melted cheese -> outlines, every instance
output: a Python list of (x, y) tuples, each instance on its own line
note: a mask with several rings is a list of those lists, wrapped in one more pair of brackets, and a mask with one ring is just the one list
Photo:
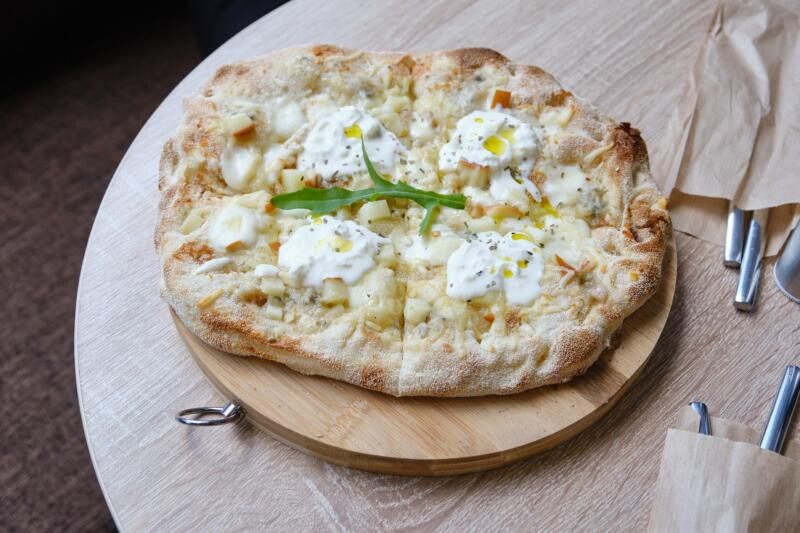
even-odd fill
[(410, 131), (410, 135), (412, 139), (422, 142), (429, 142), (435, 137), (435, 131), (430, 120), (426, 120), (416, 113), (413, 114), (413, 116)]
[(595, 248), (594, 242), (591, 235), (591, 230), (585, 221), (571, 217), (556, 217), (548, 215), (544, 219), (542, 229), (530, 228), (526, 231), (537, 241), (544, 245), (542, 250), (546, 258), (553, 261), (557, 255), (570, 264), (577, 267), (584, 256), (586, 250)]
[(577, 204), (580, 200), (584, 193), (592, 189), (593, 185), (586, 173), (577, 165), (555, 165), (551, 163), (545, 163), (540, 168), (546, 177), (543, 187), (543, 191), (553, 206), (571, 206)]
[(249, 144), (244, 144), (237, 142), (232, 142), (225, 149), (221, 158), (221, 167), (222, 177), (228, 186), (237, 191), (243, 191), (254, 176), (261, 157), (261, 155), (257, 147)]
[(540, 294), (539, 281), (543, 272), (543, 260), (538, 246), (525, 236), (520, 237), (513, 233), (503, 236), (496, 232), (482, 232), (464, 242), (450, 257), (447, 263), (447, 295), (455, 299), (466, 300), (482, 296), (492, 291), (502, 291), (509, 305), (530, 305)]
[(565, 126), (570, 122), (574, 111), (570, 105), (566, 107), (560, 107), (556, 108), (550, 107), (544, 109), (541, 113), (539, 119), (540, 123), (545, 126), (555, 126), (563, 128)]
[(276, 136), (278, 141), (283, 141), (287, 139), (303, 126), (306, 122), (306, 118), (300, 105), (295, 101), (283, 96), (266, 101), (264, 107), (268, 121), (268, 130)]
[(196, 274), (200, 274), (218, 270), (231, 263), (231, 259), (227, 257), (222, 257), (209, 260), (205, 262), (197, 268), (194, 272)]
[(256, 277), (273, 277), (278, 275), (279, 270), (276, 266), (268, 264), (257, 264), (253, 272)]
[(287, 271), (294, 285), (321, 288), (325, 279), (339, 278), (347, 285), (355, 284), (376, 265), (375, 258), (380, 252), (380, 246), (391, 242), (350, 220), (342, 221), (327, 215), (316, 219), (308, 219), (309, 223), (297, 229), (279, 249), (278, 265)]
[(220, 252), (231, 251), (241, 247), (250, 247), (257, 241), (256, 216), (253, 210), (234, 203), (228, 203), (214, 215), (210, 228), (208, 238), (213, 248)]

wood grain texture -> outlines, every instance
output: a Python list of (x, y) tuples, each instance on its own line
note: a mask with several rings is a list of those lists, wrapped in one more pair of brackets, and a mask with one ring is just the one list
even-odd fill
[(780, 295), (770, 275), (764, 276), (756, 314), (735, 313), (731, 304), (737, 275), (721, 266), (721, 249), (678, 233), (676, 237), (680, 265), (673, 307), (663, 334), (642, 374), (609, 414), (573, 439), (530, 460), (483, 473), (443, 478), (411, 478), (372, 474), (331, 465), (290, 448), (247, 424), (202, 431), (178, 426), (172, 418), (181, 408), (222, 402), (183, 345), (156, 290), (159, 264), (151, 241), (157, 210), (156, 172), (161, 145), (180, 123), (180, 100), (194, 93), (219, 64), (289, 45), (320, 41), (365, 48), (426, 50), (471, 45), (491, 46), (516, 61), (537, 64), (555, 74), (568, 88), (620, 120), (628, 120), (641, 129), (655, 159), (664, 128), (709, 21), (712, 2), (646, 2), (615, 0), (598, 4), (590, 1), (422, 2), (333, 2), (294, 0), (265, 17), (215, 52), (178, 86), (146, 124), (118, 168), (99, 211), (87, 248), (78, 297), (75, 340), (77, 378), (86, 435), (100, 481), (118, 525), (124, 530), (408, 530), (642, 530), (646, 527), (664, 435), (678, 408), (693, 399), (703, 399), (714, 414), (760, 428), (786, 363), (799, 361), (800, 308)]
[(245, 408), (248, 420), (274, 437), (302, 451), (337, 464), (374, 472), (405, 475), (452, 475), (491, 469), (526, 458), (551, 448), (578, 434), (605, 414), (622, 396), (642, 371), (666, 323), (675, 291), (677, 258), (672, 244), (664, 261), (662, 282), (656, 294), (623, 323), (618, 347), (606, 351), (587, 373), (564, 384), (540, 388), (513, 395), (470, 398), (397, 398), (326, 378), (302, 375), (278, 364), (251, 357), (239, 357), (228, 354), (202, 342), (172, 313), (178, 331), (199, 366), (221, 393)]

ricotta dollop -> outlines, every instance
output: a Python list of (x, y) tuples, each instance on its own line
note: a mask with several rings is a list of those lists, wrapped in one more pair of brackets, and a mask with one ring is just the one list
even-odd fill
[(406, 150), (394, 134), (384, 128), (376, 118), (353, 106), (346, 106), (333, 113), (322, 118), (313, 126), (304, 143), (302, 152), (297, 163), (297, 169), (319, 176), (326, 182), (335, 176), (346, 176), (358, 172), (366, 172), (366, 167), (362, 158), (361, 141), (362, 134), (371, 162), (380, 173), (393, 173), (397, 163)]
[(381, 245), (388, 244), (389, 240), (350, 220), (341, 220), (328, 216), (313, 219), (309, 219), (310, 223), (297, 229), (279, 249), (278, 265), (287, 271), (293, 285), (321, 288), (325, 278), (338, 278), (348, 285), (352, 285), (376, 265), (375, 257), (379, 254)]
[(543, 272), (543, 260), (539, 247), (525, 234), (513, 233), (503, 236), (496, 232), (491, 231), (475, 234), (458, 248), (449, 258), (447, 265), (447, 295), (455, 299), (466, 300), (482, 296), (492, 291), (503, 291), (508, 305), (529, 305), (540, 295), (539, 282)]
[(538, 131), (529, 125), (506, 113), (495, 111), (474, 111), (459, 120), (449, 141), (439, 151), (439, 168), (445, 172), (456, 171), (460, 161), (473, 165), (490, 169), (490, 194), (495, 200), (517, 206), (524, 210), (528, 204), (526, 191), (537, 201), (541, 200), (540, 192), (529, 178), (532, 172), (540, 150), (542, 139)]

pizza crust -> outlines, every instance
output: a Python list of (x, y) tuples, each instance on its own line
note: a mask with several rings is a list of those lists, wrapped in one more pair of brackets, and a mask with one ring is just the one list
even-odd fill
[[(499, 53), (486, 49), (462, 49), (425, 54), (373, 53), (322, 45), (282, 50), (261, 58), (221, 67), (197, 97), (186, 100), (186, 118), (177, 135), (164, 144), (158, 180), (162, 198), (155, 240), (163, 261), (162, 294), (183, 322), (204, 341), (227, 352), (277, 361), (305, 374), (322, 375), (393, 395), (467, 396), (511, 393), (567, 380), (586, 371), (608, 345), (624, 319), (652, 295), (660, 283), (662, 262), (671, 228), (665, 201), (651, 179), (645, 143), (637, 130), (607, 118), (563, 89), (550, 75), (535, 67), (514, 64)], [(257, 284), (246, 271), (196, 276), (193, 270), (218, 254), (191, 233), (183, 236), (180, 228), (193, 209), (206, 208), (212, 213), (231, 193), (218, 167), (227, 140), (213, 125), (222, 103), (290, 94), (315, 94), (332, 89), (338, 104), (360, 99), (371, 91), (385, 90), (385, 78), (415, 93), (413, 113), (430, 111), (436, 122), (435, 140), (448, 133), (460, 117), (481, 105), (486, 78), (501, 77), (513, 96), (512, 109), (538, 117), (552, 107), (573, 109), (568, 126), (547, 155), (560, 164), (579, 164), (591, 156), (604, 181), (604, 210), (592, 219), (591, 236), (606, 259), (604, 274), (594, 274), (606, 292), (602, 302), (573, 289), (567, 309), (543, 312), (500, 305), (489, 326), (470, 326), (487, 310), (443, 296), (432, 303), (431, 317), (421, 325), (403, 321), (403, 301), (431, 291), (442, 294), (444, 281), (441, 265), (421, 274), (403, 264), (377, 266), (393, 273), (397, 285), (378, 295), (383, 322), (376, 328), (369, 311), (348, 309), (332, 310), (313, 302), (313, 291), (288, 288), (295, 301), (296, 323), (265, 319), (258, 300), (247, 302), (247, 291)], [(400, 215), (388, 225), (397, 237), (417, 231), (410, 216)], [(399, 127), (410, 129), (413, 116), (406, 109), (397, 112)], [(405, 139), (410, 148), (424, 150), (427, 143)], [(259, 242), (255, 249), (269, 250)]]

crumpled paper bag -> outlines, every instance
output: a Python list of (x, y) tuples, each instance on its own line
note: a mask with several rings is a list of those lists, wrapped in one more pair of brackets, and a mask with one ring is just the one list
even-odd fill
[(777, 532), (796, 531), (800, 529), (800, 441), (788, 440), (783, 455), (760, 449), (758, 445), (761, 433), (749, 427), (717, 417), (710, 417), (711, 437), (697, 433), (699, 417), (689, 406), (680, 411), (675, 429), (668, 429), (651, 515), (649, 530), (655, 532), (735, 532), (740, 531)]
[(800, 3), (787, 1), (780, 4), (767, 0), (724, 1), (717, 5), (704, 43), (684, 92), (668, 125), (665, 141), (654, 149), (655, 175), (660, 177), (665, 193), (669, 194), (673, 221), (676, 228), (706, 240), (723, 244), (729, 203), (746, 210), (784, 206), (770, 212), (766, 255), (775, 255), (800, 217), (800, 64)]

